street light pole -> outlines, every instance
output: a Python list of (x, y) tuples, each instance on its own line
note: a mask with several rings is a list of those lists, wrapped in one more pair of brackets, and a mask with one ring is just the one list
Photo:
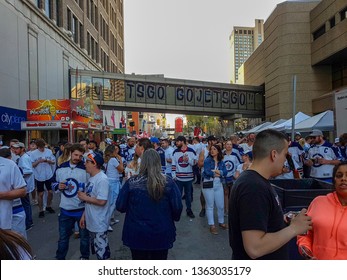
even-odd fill
[(296, 81), (297, 83), (296, 75), (294, 75), (293, 78), (293, 104), (292, 121), (292, 127), (291, 136), (291, 140), (294, 141), (295, 134), (295, 122), (296, 106)]

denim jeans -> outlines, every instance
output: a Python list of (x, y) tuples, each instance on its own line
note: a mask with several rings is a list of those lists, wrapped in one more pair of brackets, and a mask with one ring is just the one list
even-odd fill
[(109, 179), (109, 204), (110, 202), (108, 213), (109, 219), (111, 218), (116, 207), (116, 202), (120, 189), (120, 182), (119, 180)]
[[(75, 222), (79, 223), (81, 217), (76, 217), (64, 215), (63, 213), (60, 213), (59, 220), (59, 235), (58, 248), (56, 252), (56, 259), (60, 260), (64, 260), (67, 254), (69, 247), (69, 239), (74, 229)], [(89, 238), (89, 233), (87, 229), (83, 229), (79, 228), (80, 238), (80, 246), (81, 258), (88, 259), (90, 254), (89, 245), (90, 245)]]
[(30, 197), (28, 192), (26, 195), (26, 196), (21, 198), (22, 205), (25, 211), (26, 216), (25, 225), (26, 223), (26, 228), (30, 227), (33, 223), (32, 214), (32, 210), (30, 202)]
[(176, 182), (178, 186), (181, 193), (182, 195), (184, 189), (185, 201), (186, 205), (186, 209), (187, 211), (191, 211), (191, 207), (192, 191), (193, 190), (192, 185), (193, 180), (187, 181), (182, 181), (176, 180)]

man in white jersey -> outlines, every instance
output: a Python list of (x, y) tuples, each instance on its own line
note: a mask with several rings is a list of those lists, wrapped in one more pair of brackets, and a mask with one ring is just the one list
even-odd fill
[(314, 144), (309, 148), (307, 158), (304, 163), (311, 167), (310, 177), (332, 183), (332, 173), (334, 166), (340, 163), (340, 156), (336, 148), (330, 143), (324, 140), (322, 131), (318, 130), (313, 130), (309, 136), (313, 139), (311, 143)]
[(45, 141), (42, 139), (37, 139), (36, 141), (37, 149), (30, 154), (34, 171), (34, 175), (37, 188), (38, 195), (39, 213), (39, 218), (44, 218), (45, 214), (43, 210), (43, 196), (45, 186), (48, 192), (47, 199), (47, 205), (46, 210), (50, 213), (56, 213), (51, 206), (52, 205), (53, 193), (51, 184), (54, 173), (54, 167), (56, 163), (56, 160), (51, 150), (45, 147)]
[[(78, 198), (78, 191), (83, 191), (88, 180), (88, 178), (83, 161), (83, 155), (85, 151), (84, 147), (80, 144), (73, 144), (70, 149), (70, 160), (62, 163), (57, 169), (55, 173), (55, 178), (53, 181), (52, 186), (55, 191), (61, 193), (59, 224), (59, 233), (58, 248), (56, 252), (56, 259), (61, 260), (65, 259), (68, 252), (70, 236), (76, 222), (79, 223), (84, 211), (85, 203)], [(87, 229), (83, 228), (79, 228), (80, 246), (80, 252), (81, 254), (80, 259), (89, 259), (89, 233)]]
[[(13, 215), (13, 206), (14, 206), (13, 201), (18, 198), (26, 196), (26, 184), (20, 171), (17, 165), (10, 159), (0, 157), (0, 229), (12, 229)], [(10, 155), (10, 151), (8, 150)]]
[(172, 175), (178, 186), (182, 195), (184, 190), (185, 199), (187, 216), (191, 218), (195, 218), (191, 208), (192, 196), (193, 186), (192, 188), (193, 179), (194, 181), (193, 167), (196, 163), (196, 155), (195, 151), (187, 146), (187, 142), (185, 136), (178, 136), (176, 140), (176, 144), (177, 148), (173, 154), (172, 167)]

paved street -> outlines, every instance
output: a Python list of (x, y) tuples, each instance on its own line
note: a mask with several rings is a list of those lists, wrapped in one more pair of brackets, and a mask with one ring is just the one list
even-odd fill
[[(194, 185), (194, 200), (192, 206), (193, 211), (196, 216), (194, 220), (186, 216), (185, 209), (185, 205), (180, 221), (176, 223), (177, 233), (177, 237), (173, 247), (169, 252), (169, 259), (174, 260), (227, 260), (231, 258), (231, 250), (228, 243), (228, 231), (219, 230), (219, 235), (214, 235), (210, 234), (206, 217), (202, 218), (198, 216), (200, 209), (200, 203), (199, 199), (200, 193), (200, 186)], [(54, 259), (57, 246), (58, 236), (58, 215), (59, 195), (54, 195), (54, 208), (57, 213), (53, 214), (46, 213), (45, 218), (38, 218), (38, 207), (33, 205), (33, 211), (34, 227), (28, 233), (28, 239), (33, 248), (38, 260), (49, 260)], [(123, 227), (124, 214), (117, 213), (117, 217), (121, 222), (113, 226), (114, 231), (108, 235), (110, 240), (111, 254), (112, 259), (120, 259), (124, 260), (131, 259), (131, 254), (129, 248), (123, 245), (121, 239), (122, 225)], [(78, 260), (80, 256), (79, 249), (79, 239), (75, 239), (71, 235), (70, 244), (70, 248), (66, 259), (73, 260)], [(96, 259), (95, 255), (91, 255), (91, 259)]]

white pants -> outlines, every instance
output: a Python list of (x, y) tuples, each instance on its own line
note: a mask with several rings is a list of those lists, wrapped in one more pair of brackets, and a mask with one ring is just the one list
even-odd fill
[(220, 180), (214, 180), (213, 184), (213, 188), (203, 188), (202, 190), (206, 203), (206, 214), (209, 226), (210, 225), (214, 225), (214, 212), (213, 214), (214, 206), (214, 202), (217, 208), (218, 222), (218, 223), (223, 224), (224, 222), (224, 193), (222, 184), (221, 184)]

